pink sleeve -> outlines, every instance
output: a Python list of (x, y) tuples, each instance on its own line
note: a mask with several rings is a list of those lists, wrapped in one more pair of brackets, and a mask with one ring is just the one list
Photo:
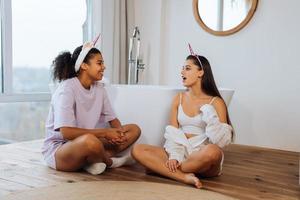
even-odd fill
[(57, 93), (53, 102), (54, 116), (54, 130), (56, 130), (62, 127), (76, 127), (76, 121), (74, 111), (75, 106), (75, 102), (74, 95), (71, 89), (72, 88), (62, 88), (62, 90)]
[(106, 91), (104, 88), (103, 97), (104, 98), (103, 103), (102, 111), (101, 113), (100, 120), (101, 124), (103, 122), (108, 122), (116, 118), (116, 116), (113, 110)]

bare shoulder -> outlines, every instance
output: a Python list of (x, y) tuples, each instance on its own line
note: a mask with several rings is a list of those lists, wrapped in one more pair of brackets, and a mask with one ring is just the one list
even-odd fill
[(226, 109), (226, 105), (223, 99), (219, 97), (215, 97), (215, 98), (212, 104), (215, 108), (216, 109)]
[(170, 117), (170, 125), (171, 125), (178, 128), (179, 126), (177, 118), (178, 108), (180, 101), (180, 93), (179, 93), (177, 94), (173, 97), (173, 99), (171, 108)]
[(227, 124), (227, 116), (226, 118), (227, 109), (226, 105), (223, 99), (219, 97), (216, 97), (213, 102), (212, 104), (215, 109), (216, 110), (221, 122), (226, 122)]
[(182, 95), (182, 92), (177, 93), (175, 96), (174, 96), (172, 101), (172, 105), (177, 107), (179, 105), (180, 99), (180, 95)]

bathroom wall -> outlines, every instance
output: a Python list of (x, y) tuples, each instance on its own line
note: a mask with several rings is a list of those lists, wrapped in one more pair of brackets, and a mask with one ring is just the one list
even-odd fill
[(162, 47), (161, 43), (162, 39), (161, 29), (161, 24), (164, 12), (163, 1), (159, 0), (128, 0), (129, 5), (134, 5), (134, 16), (129, 20), (129, 24), (134, 24), (134, 26), (129, 28), (130, 36), (132, 35), (133, 27), (138, 26), (140, 30), (141, 36), (141, 47), (140, 54), (142, 59), (145, 64), (145, 70), (141, 74), (140, 81), (141, 79), (141, 84), (159, 84), (159, 81), (162, 74), (160, 72), (160, 56), (162, 52)]
[[(141, 53), (147, 68), (143, 75), (143, 84), (180, 85), (180, 70), (185, 58), (188, 54), (187, 43), (191, 43), (196, 52), (206, 56), (209, 60), (212, 66), (216, 81), (219, 87), (225, 87), (234, 89), (235, 93), (229, 108), (230, 114), (236, 133), (236, 143), (241, 144), (275, 148), (300, 152), (300, 106), (296, 103), (300, 101), (300, 84), (296, 82), (300, 77), (299, 54), (300, 42), (299, 38), (300, 32), (299, 20), (300, 16), (298, 9), (300, 5), (300, 0), (291, 0), (284, 2), (280, 0), (272, 0), (272, 5), (264, 0), (260, 0), (255, 15), (246, 27), (234, 35), (223, 37), (218, 37), (207, 33), (196, 23), (192, 11), (192, 0), (129, 0), (130, 22), (139, 26), (141, 31)], [(103, 26), (109, 26), (109, 21), (104, 20)], [(110, 60), (114, 57), (109, 55)]]
[[(162, 2), (161, 0), (127, 0), (127, 14), (128, 22), (127, 20), (128, 36), (129, 34), (128, 41), (129, 43), (129, 37), (131, 37), (135, 26), (139, 27), (141, 35), (141, 49), (140, 56), (145, 64), (145, 70), (140, 73), (140, 84), (159, 84), (160, 74), (160, 60), (159, 60), (161, 52), (161, 21), (163, 13)], [(92, 25), (94, 36), (100, 32), (102, 37), (101, 44), (101, 50), (104, 56), (106, 68), (105, 76), (111, 80), (114, 80), (113, 75), (114, 71), (113, 67), (117, 67), (114, 63), (118, 55), (114, 55), (116, 46), (114, 37), (119, 37), (118, 28), (120, 22), (116, 13), (119, 12), (119, 5), (122, 0), (91, 0), (93, 7), (92, 23), (96, 25)], [(124, 52), (124, 49), (120, 50)]]

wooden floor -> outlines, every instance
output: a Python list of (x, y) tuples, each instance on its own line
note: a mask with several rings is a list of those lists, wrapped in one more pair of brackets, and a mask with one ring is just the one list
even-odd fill
[[(299, 176), (299, 153), (261, 148), (238, 145), (230, 145), (225, 151), (225, 159), (222, 176), (208, 179), (202, 179), (205, 189), (214, 191), (241, 199), (271, 199), (275, 200), (280, 199), (289, 200), (300, 199)], [(70, 173), (59, 172), (48, 168), (44, 165), (40, 151), (42, 142), (40, 139), (36, 141), (27, 142), (5, 145), (0, 145), (0, 199), (5, 195), (15, 191), (26, 190), (32, 188), (54, 185), (64, 182), (69, 183), (84, 181), (105, 180), (122, 180), (147, 181), (174, 184), (181, 184), (174, 181), (154, 175), (146, 175), (143, 168), (138, 165), (130, 167), (124, 167), (116, 169), (109, 169), (103, 174), (96, 176), (92, 176), (84, 172)]]

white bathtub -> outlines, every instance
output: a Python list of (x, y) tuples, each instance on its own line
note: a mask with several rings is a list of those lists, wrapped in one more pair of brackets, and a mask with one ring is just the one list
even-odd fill
[[(142, 134), (137, 143), (144, 143), (161, 146), (164, 141), (163, 139), (164, 129), (169, 121), (169, 115), (171, 103), (173, 98), (179, 91), (183, 91), (185, 88), (178, 88), (162, 86), (140, 85), (108, 85), (106, 87), (110, 100), (115, 111), (122, 124), (133, 123), (138, 124), (142, 130)], [(234, 91), (230, 89), (226, 89), (218, 88), (225, 102), (228, 106), (230, 102), (233, 95)]]

